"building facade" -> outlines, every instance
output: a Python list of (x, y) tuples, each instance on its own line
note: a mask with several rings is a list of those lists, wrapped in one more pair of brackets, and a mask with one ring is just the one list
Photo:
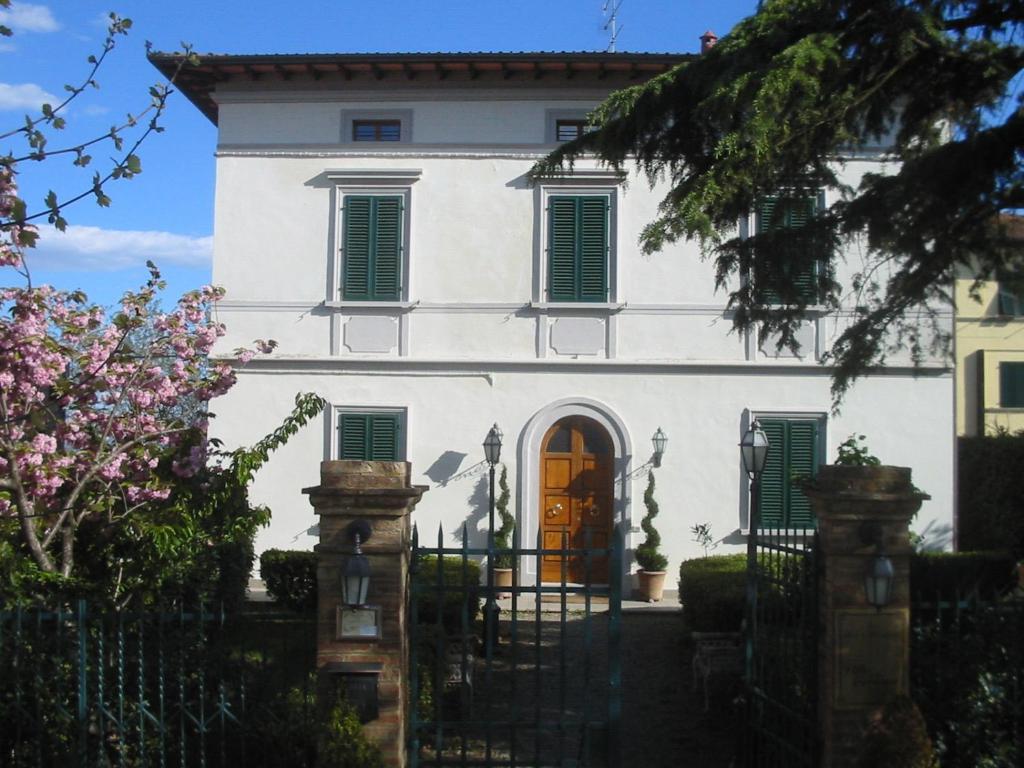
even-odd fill
[[(830, 413), (829, 369), (818, 361), (851, 313), (811, 311), (798, 355), (759, 348), (753, 336), (734, 333), (724, 293), (714, 291), (714, 271), (695, 243), (679, 243), (648, 257), (636, 245), (666, 189), (584, 160), (563, 177), (531, 185), (526, 174), (553, 147), (585, 130), (585, 115), (610, 92), (668, 70), (685, 56), (644, 54), (384, 54), (316, 56), (208, 56), (178, 79), (184, 93), (218, 126), (214, 282), (228, 289), (217, 313), (228, 329), (223, 352), (273, 337), (280, 346), (242, 368), (236, 388), (217, 403), (213, 432), (229, 446), (251, 444), (281, 421), (297, 392), (316, 391), (331, 404), (320, 429), (304, 429), (259, 473), (251, 497), (273, 510), (273, 523), (259, 535), (258, 547), (309, 548), (315, 519), (300, 489), (317, 483), (319, 461), (327, 457), (410, 460), (415, 481), (430, 486), (414, 515), (422, 537), (455, 545), (465, 525), (471, 546), (485, 543), (488, 495), (482, 440), (497, 422), (521, 542), (606, 541), (613, 525), (622, 525), (630, 553), (642, 541), (643, 493), (653, 468), (661, 513), (656, 522), (673, 572), (680, 561), (703, 553), (690, 528), (709, 522), (718, 553), (741, 550), (747, 526), (750, 493), (736, 444), (754, 417), (764, 423), (774, 446), (763, 502), (763, 519), (784, 526), (814, 525), (793, 479), (830, 460), (850, 433), (867, 434), (869, 447), (886, 463), (913, 466), (915, 483), (932, 495), (913, 526), (935, 547), (951, 541), (953, 476), (953, 382), (944, 361), (899, 359), (854, 385), (839, 414)], [(842, 160), (844, 182), (882, 166), (880, 155), (862, 153)], [(770, 199), (738, 224), (741, 234), (769, 224)], [(669, 439), (660, 467), (654, 468), (651, 437), (660, 427)], [(804, 212), (793, 210), (770, 225), (797, 226)], [(153, 63), (169, 73), (176, 57), (159, 54)], [(835, 192), (824, 189), (808, 206), (828, 205)], [(525, 581), (537, 579), (535, 562), (521, 564)], [(842, 280), (845, 254), (835, 254)]]

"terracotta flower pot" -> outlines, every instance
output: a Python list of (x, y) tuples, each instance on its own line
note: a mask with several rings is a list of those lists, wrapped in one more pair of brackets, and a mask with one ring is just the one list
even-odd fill
[[(509, 587), (513, 586), (513, 568), (494, 568), (494, 584), (495, 588)], [(498, 591), (495, 596), (499, 599), (503, 599), (511, 597), (511, 592)]]
[(662, 600), (664, 585), (667, 571), (652, 571), (640, 570), (638, 573), (639, 582), (638, 591), (638, 599), (649, 602), (658, 602)]

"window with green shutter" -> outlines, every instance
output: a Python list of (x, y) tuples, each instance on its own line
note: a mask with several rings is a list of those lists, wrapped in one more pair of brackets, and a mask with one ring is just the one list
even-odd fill
[(1019, 287), (1016, 283), (1012, 285), (1001, 282), (998, 285), (998, 314), (1006, 316), (1020, 316), (1024, 315), (1024, 302)]
[(550, 301), (583, 302), (603, 302), (608, 300), (609, 224), (610, 199), (605, 195), (557, 196), (548, 197), (548, 297)]
[(344, 412), (339, 415), (338, 422), (339, 437), (338, 444), (338, 455), (341, 460), (369, 460), (392, 461), (404, 460), (404, 423), (403, 414), (398, 412), (361, 413), (357, 412)]
[(1024, 362), (1000, 362), (999, 367), (1000, 391), (1000, 408), (1017, 408), (1024, 407)]
[(820, 420), (797, 418), (762, 418), (758, 420), (770, 443), (767, 462), (761, 478), (759, 513), (760, 528), (815, 528), (816, 523), (808, 501), (799, 486), (800, 479), (813, 477), (820, 463), (819, 448)]
[(401, 299), (401, 282), (403, 255), (403, 197), (396, 195), (381, 196), (361, 195), (345, 195), (343, 203), (342, 255), (343, 259), (342, 299), (353, 301), (396, 301)]
[[(787, 270), (787, 279), (793, 283), (799, 296), (808, 304), (818, 303), (817, 282), (819, 271), (822, 267), (820, 258), (799, 263), (800, 256), (808, 250), (817, 247), (811, 239), (800, 232), (809, 222), (817, 210), (818, 202), (816, 198), (786, 199), (775, 197), (764, 197), (758, 201), (756, 212), (756, 231), (757, 235), (784, 230), (792, 230), (783, 243), (780, 253), (786, 264), (794, 264), (793, 270)], [(777, 285), (765, 284), (757, 287), (758, 300), (765, 304), (781, 304), (781, 295)]]

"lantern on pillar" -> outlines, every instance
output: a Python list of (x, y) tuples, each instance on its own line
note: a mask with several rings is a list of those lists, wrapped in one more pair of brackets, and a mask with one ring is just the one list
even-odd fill
[(362, 606), (366, 604), (370, 580), (370, 569), (368, 560), (361, 550), (361, 544), (370, 538), (370, 526), (364, 521), (356, 521), (350, 525), (348, 531), (353, 541), (353, 553), (346, 560), (342, 573), (342, 601), (346, 606), (355, 607)]

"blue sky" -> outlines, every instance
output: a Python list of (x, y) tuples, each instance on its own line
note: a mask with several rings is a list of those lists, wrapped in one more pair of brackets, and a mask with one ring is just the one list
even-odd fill
[[(160, 78), (144, 57), (146, 40), (158, 51), (177, 50), (185, 40), (199, 53), (604, 50), (610, 41), (600, 0), (318, 0), (287, 4), (268, 0), (229, 2), (205, 0), (69, 0), (31, 3), (13, 0), (9, 11), (0, 10), (0, 22), (14, 29), (14, 37), (0, 39), (0, 134), (15, 128), (45, 100), (56, 104), (66, 84), (79, 82), (88, 72), (87, 56), (100, 52), (110, 9), (134, 21), (129, 37), (121, 39), (97, 76), (99, 87), (76, 100), (68, 115), (68, 138), (94, 136), (148, 105), (147, 88)], [(174, 95), (162, 123), (166, 132), (152, 137), (141, 148), (143, 174), (109, 187), (112, 206), (104, 209), (87, 199), (66, 210), (70, 230), (62, 236), (43, 225), (39, 247), (30, 255), (33, 282), (85, 290), (93, 300), (107, 305), (146, 278), (145, 259), (156, 261), (169, 283), (165, 304), (185, 290), (210, 282), (216, 128), (182, 97)], [(622, 0), (618, 16), (618, 51), (695, 52), (699, 36), (709, 27), (721, 36), (756, 7), (756, 0)], [(93, 151), (95, 167), (82, 171), (59, 157), (38, 165), (22, 164), (18, 181), (32, 211), (37, 209), (49, 188), (65, 194), (84, 190), (113, 148), (107, 145)], [(23, 152), (24, 141), (17, 137), (4, 139), (0, 152)], [(0, 270), (0, 285), (20, 284), (18, 275)], [(51, 148), (65, 144), (57, 134), (49, 139)]]

